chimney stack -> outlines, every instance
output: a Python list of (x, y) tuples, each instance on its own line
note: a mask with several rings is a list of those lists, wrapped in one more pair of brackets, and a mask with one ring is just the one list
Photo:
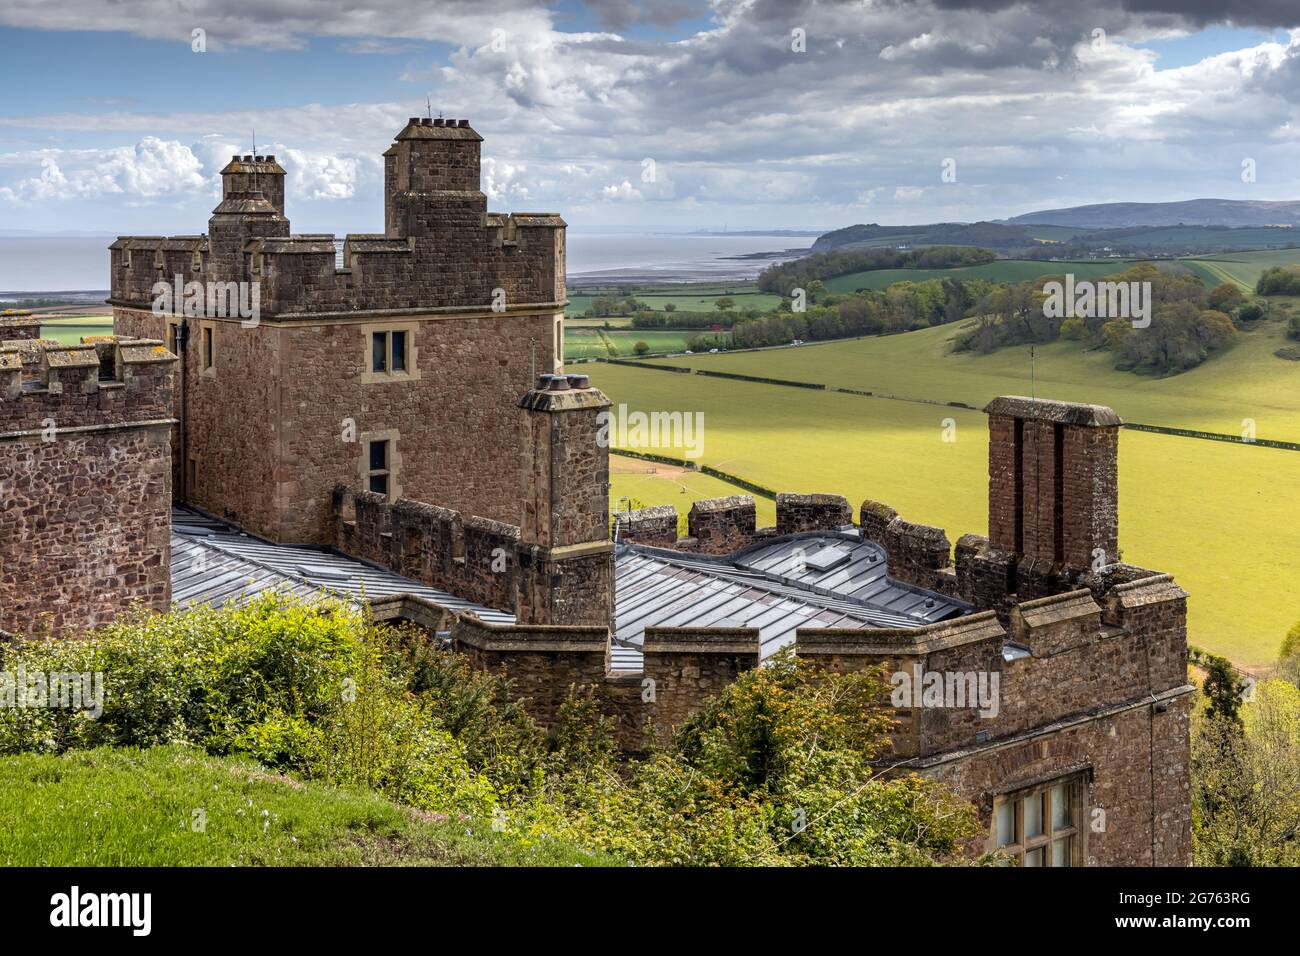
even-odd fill
[(1118, 501), (1117, 468), (1118, 434), (1122, 421), (1112, 409), (1102, 406), (1007, 396), (994, 399), (985, 410), (989, 417), (989, 540), (994, 548), (1078, 569), (1087, 569), (1099, 560), (1102, 565), (1118, 562)]
[(518, 557), (517, 618), (522, 623), (609, 626), (612, 621), (613, 583), (613, 548), (609, 535), (607, 411), (611, 402), (599, 389), (578, 385), (564, 375), (545, 375), (518, 402), (524, 416), (522, 454), (524, 501)]

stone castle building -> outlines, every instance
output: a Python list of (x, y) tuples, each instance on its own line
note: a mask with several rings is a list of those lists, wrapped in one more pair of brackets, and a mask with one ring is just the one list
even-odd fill
[[(563, 364), (564, 222), (557, 214), (490, 214), (479, 189), (479, 136), (463, 121), (410, 120), (386, 154), (384, 234), (346, 237), (339, 263), (332, 236), (292, 236), (284, 212), (284, 171), (271, 155), (235, 157), (223, 171), (223, 196), (203, 237), (121, 237), (112, 246), (112, 300), (117, 335), (70, 348), (42, 341), (30, 320), (0, 323), (0, 489), (20, 519), (0, 536), (0, 628), (16, 634), (77, 635), (132, 605), (226, 604), (273, 587), (306, 597), (328, 593), (367, 605), (378, 619), (411, 622), (512, 679), (541, 723), (553, 722), (572, 685), (590, 686), (630, 751), (663, 737), (744, 671), (784, 648), (836, 671), (882, 666), (897, 694), (890, 772), (913, 771), (946, 782), (980, 809), (988, 835), (970, 851), (999, 848), (1024, 865), (1184, 865), (1191, 858), (1185, 593), (1168, 576), (1119, 561), (1118, 416), (1102, 407), (1005, 396), (989, 404), (989, 534), (950, 541), (944, 530), (906, 521), (884, 504), (829, 495), (778, 495), (776, 527), (758, 529), (749, 495), (693, 503), (683, 538), (672, 507), (609, 515), (609, 451), (601, 437), (609, 400)], [(209, 288), (249, 289), (240, 310), (210, 309)], [(200, 290), (157, 305), (157, 283)]]

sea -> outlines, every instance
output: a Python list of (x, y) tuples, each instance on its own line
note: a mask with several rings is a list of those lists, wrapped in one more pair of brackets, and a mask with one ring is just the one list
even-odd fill
[[(816, 236), (785, 233), (761, 234), (586, 230), (570, 227), (567, 244), (569, 284), (574, 287), (624, 283), (708, 282), (753, 279), (765, 266), (804, 255)], [(83, 292), (89, 301), (102, 300), (107, 285), (108, 251), (113, 236), (0, 237), (0, 302), (53, 292)]]

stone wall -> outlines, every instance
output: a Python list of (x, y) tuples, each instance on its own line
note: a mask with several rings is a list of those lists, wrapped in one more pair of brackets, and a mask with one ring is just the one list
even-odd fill
[(783, 535), (809, 531), (829, 530), (853, 524), (852, 510), (844, 497), (830, 494), (802, 494), (778, 493), (776, 501), (776, 535)]
[[(906, 758), (905, 766), (939, 778), (976, 803), (990, 827), (994, 796), (1079, 771), (1088, 774), (1088, 808), (1103, 810), (1104, 828), (1086, 834), (1085, 853), (1098, 865), (1186, 865), (1190, 855), (1190, 762), (1187, 721), (1191, 690), (1186, 677), (1186, 594), (1166, 575), (1152, 575), (1112, 586), (1098, 603), (1088, 589), (1015, 604), (1005, 631), (993, 610), (911, 631), (802, 629), (796, 637), (796, 654), (838, 671), (881, 668), (895, 689), (922, 688), (898, 700), (892, 759)], [(925, 695), (932, 686), (945, 691), (932, 699)], [(984, 681), (985, 698), (972, 697)]]
[(404, 499), (391, 503), (382, 495), (340, 486), (334, 490), (334, 546), (345, 553), (379, 565), (410, 578), (489, 607), (514, 612), (516, 607), (518, 528), (441, 507)]
[[(515, 404), (528, 389), (534, 360), (543, 368), (554, 361), (552, 314), (470, 318), (413, 316), (396, 324), (409, 330), (408, 361), (415, 373), (384, 380), (367, 376), (372, 323), (342, 320), (318, 325), (287, 325), (265, 322), (247, 329), (237, 321), (191, 320), (181, 396), (175, 414), (186, 422), (184, 442), (176, 441), (178, 473), (182, 455), (193, 460), (194, 488), (183, 487), (179, 496), (271, 540), (322, 545), (331, 539), (331, 495), (336, 484), (359, 485), (371, 437), (390, 438), (397, 465), (392, 477), (394, 497), (437, 502), (454, 510), (516, 525), (521, 522), (520, 448), (524, 438)], [(166, 336), (167, 317), (117, 307), (114, 321), (119, 332)], [(214, 337), (214, 369), (201, 368), (201, 329), (206, 324)], [(490, 350), (475, 346), (490, 340)]]
[[(170, 604), (170, 419), (173, 355), (156, 342), (103, 337), (72, 347), (42, 346), (35, 352), (6, 348), (0, 352), (0, 495), (6, 517), (0, 528), (0, 629), (18, 635), (75, 636), (107, 623), (133, 605), (164, 611)], [(34, 375), (24, 376), (24, 359), (36, 369)]]

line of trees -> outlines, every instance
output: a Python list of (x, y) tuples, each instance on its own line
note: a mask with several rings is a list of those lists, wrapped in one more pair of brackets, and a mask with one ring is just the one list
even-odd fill
[(912, 250), (878, 248), (817, 253), (797, 260), (768, 267), (758, 277), (757, 284), (762, 291), (789, 296), (795, 288), (806, 288), (815, 280), (823, 280), (858, 272), (900, 268), (939, 269), (978, 265), (994, 261), (997, 257), (993, 251), (984, 248), (957, 246), (931, 246)]

